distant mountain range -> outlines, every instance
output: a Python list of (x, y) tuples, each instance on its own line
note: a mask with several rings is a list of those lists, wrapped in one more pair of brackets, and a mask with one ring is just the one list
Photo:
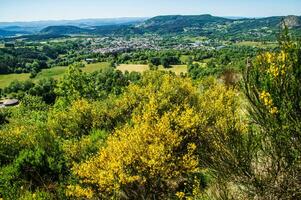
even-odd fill
[(29, 34), (67, 35), (81, 34), (104, 35), (113, 35), (140, 34), (146, 33), (169, 34), (195, 34), (209, 36), (215, 36), (224, 37), (225, 34), (230, 37), (239, 37), (243, 36), (264, 37), (275, 32), (283, 23), (292, 29), (301, 30), (301, 16), (281, 16), (261, 18), (250, 18), (218, 17), (210, 15), (170, 15), (168, 16), (159, 16), (147, 19), (148, 18), (131, 18), (109, 19), (96, 19), (76, 20), (54, 21), (25, 22), (3, 23), (0, 22), (0, 36), (4, 37), (11, 36)]
[(1, 35), (1, 31), (7, 31), (5, 35), (5, 36), (9, 35), (13, 36), (16, 34), (38, 34), (41, 30), (50, 26), (52, 26), (56, 27), (59, 29), (61, 28), (58, 26), (65, 26), (71, 28), (75, 26), (75, 27), (84, 28), (88, 28), (98, 26), (117, 25), (130, 25), (139, 23), (144, 21), (149, 18), (110, 18), (106, 19), (90, 19), (68, 20), (54, 20), (44, 21), (22, 22), (0, 22), (0, 37)]

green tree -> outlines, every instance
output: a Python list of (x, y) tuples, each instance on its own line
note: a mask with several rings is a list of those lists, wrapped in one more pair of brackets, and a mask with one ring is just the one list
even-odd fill
[(159, 66), (161, 63), (160, 58), (158, 57), (154, 57), (150, 58), (150, 61), (149, 62), (155, 66)]

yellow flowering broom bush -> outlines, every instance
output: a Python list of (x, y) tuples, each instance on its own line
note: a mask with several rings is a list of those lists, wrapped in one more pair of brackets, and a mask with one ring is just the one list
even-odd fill
[(267, 52), (258, 56), (254, 63), (248, 66), (244, 79), (244, 87), (246, 95), (250, 103), (249, 113), (251, 119), (257, 130), (257, 135), (261, 138), (257, 142), (259, 149), (257, 155), (261, 157), (254, 157), (253, 170), (249, 172), (249, 178), (248, 187), (252, 198), (263, 199), (301, 199), (301, 190), (300, 173), (301, 167), (300, 163), (301, 153), (301, 100), (300, 90), (301, 80), (301, 49), (300, 42), (294, 40), (285, 32), (281, 35), (279, 48), (273, 52)]
[[(233, 109), (231, 105), (234, 92), (228, 93), (227, 89), (218, 84), (212, 89), (217, 98), (212, 98), (212, 103), (216, 107), (205, 108), (205, 100), (210, 92), (206, 92), (203, 98), (192, 84), (190, 80), (161, 72), (150, 72), (145, 74), (139, 85), (130, 85), (128, 91), (120, 98), (124, 101), (128, 100), (132, 101), (139, 99), (139, 102), (133, 110), (130, 121), (125, 125), (117, 130), (109, 137), (105, 146), (99, 150), (98, 154), (73, 168), (75, 174), (80, 180), (77, 185), (70, 185), (67, 194), (74, 197), (95, 198), (128, 198), (133, 199), (154, 198), (158, 199), (191, 197), (200, 195), (206, 185), (202, 180), (202, 161), (200, 156), (203, 143), (201, 143), (206, 134), (214, 131), (217, 122), (217, 129), (223, 131), (221, 127), (232, 121), (228, 118)], [(214, 115), (223, 114), (219, 118)]]

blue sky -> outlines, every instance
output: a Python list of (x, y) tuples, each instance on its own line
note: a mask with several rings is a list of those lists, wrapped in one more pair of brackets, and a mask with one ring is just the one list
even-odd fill
[(301, 0), (0, 0), (0, 21), (23, 21), (70, 19), (97, 18), (133, 17), (149, 17), (158, 15), (181, 14), (210, 14), (218, 16), (243, 16), (252, 17), (275, 16), (294, 14), (295, 15), (301, 15)]

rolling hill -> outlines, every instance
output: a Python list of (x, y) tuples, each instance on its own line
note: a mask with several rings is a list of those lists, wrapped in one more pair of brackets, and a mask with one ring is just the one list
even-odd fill
[[(301, 27), (301, 16), (281, 16), (261, 18), (232, 18), (218, 17), (206, 14), (207, 15), (175, 15), (159, 16), (148, 19), (143, 19), (132, 21), (124, 19), (123, 21), (108, 21), (104, 22), (87, 20), (68, 21), (68, 24), (75, 24), (73, 25), (60, 25), (61, 22), (57, 25), (48, 26), (39, 31), (38, 34), (43, 35), (69, 35), (80, 34), (103, 35), (121, 35), (142, 34), (147, 33), (164, 35), (173, 34), (178, 34), (199, 35), (211, 38), (241, 40), (254, 40), (258, 39), (267, 40), (274, 37), (283, 23), (297, 33), (300, 33)], [(3, 28), (0, 32), (0, 36), (10, 36), (14, 34), (20, 34), (23, 29), (18, 26), (11, 26), (9, 30)]]
[(89, 33), (89, 30), (87, 29), (82, 28), (75, 26), (48, 26), (40, 31), (40, 34), (57, 35), (63, 35), (80, 34), (84, 34)]
[(275, 34), (279, 29), (281, 24), (284, 22), (286, 26), (292, 29), (299, 29), (301, 24), (301, 17), (297, 16), (287, 16), (285, 17), (281, 16), (261, 18), (242, 18), (234, 19), (219, 17), (208, 15), (185, 16), (177, 15), (172, 16), (160, 16), (149, 19), (135, 26), (142, 29), (146, 32), (156, 33), (163, 34), (178, 33), (197, 34), (206, 36), (223, 37), (227, 36), (236, 38), (241, 37), (251, 37), (262, 36), (263, 38), (268, 35)]
[[(18, 34), (39, 34), (40, 31), (45, 32), (44, 28), (51, 27), (49, 31), (55, 31), (56, 28), (61, 29), (59, 26), (66, 26), (65, 29), (69, 28), (72, 29), (71, 31), (65, 30), (67, 33), (72, 31), (72, 33), (76, 32), (73, 26), (85, 29), (86, 28), (90, 29), (91, 27), (98, 26), (107, 26), (114, 25), (112, 26), (125, 25), (133, 25), (142, 22), (148, 18), (133, 18), (118, 18), (96, 19), (90, 19), (68, 20), (55, 20), (43, 21), (21, 22), (0, 22), (0, 29), (3, 30), (0, 34), (0, 36), (12, 36)], [(82, 30), (78, 29), (78, 33), (82, 33)], [(9, 31), (7, 33), (4, 31)]]
[(234, 33), (238, 32), (240, 33), (255, 30), (266, 29), (273, 30), (278, 29), (282, 21), (283, 20), (288, 27), (293, 28), (300, 27), (300, 17), (296, 16), (278, 17), (254, 18), (231, 19), (227, 18), (213, 16), (208, 14), (206, 15), (177, 15), (159, 16), (148, 19), (138, 24), (116, 25), (92, 26), (84, 29), (79, 27), (75, 28), (75, 26), (52, 26), (42, 30), (42, 33), (48, 32), (57, 33), (55, 32), (70, 34), (79, 33), (104, 34), (115, 34), (119, 33), (124, 34), (128, 31), (135, 33), (157, 33), (161, 34), (180, 33), (193, 33), (195, 32), (208, 33), (212, 32), (217, 33)]
[(43, 29), (38, 33), (40, 34), (55, 35), (70, 35), (81, 34), (100, 35), (104, 35), (102, 36), (109, 35), (113, 35), (111, 34), (118, 35), (141, 34), (144, 33), (143, 30), (130, 25), (106, 25), (104, 26), (98, 26), (86, 28), (82, 28), (74, 26), (50, 26)]
[(0, 29), (0, 38), (3, 37), (10, 37), (15, 36), (21, 32), (15, 31), (13, 31)]
[(232, 22), (233, 20), (225, 18), (212, 16), (213, 15), (197, 15), (185, 16), (179, 15), (161, 16), (155, 17), (148, 20), (138, 25), (137, 26), (137, 27), (145, 29), (147, 31), (152, 32), (167, 33), (182, 32), (186, 31), (190, 29), (198, 29), (203, 27), (207, 24), (224, 24), (228, 22)]

